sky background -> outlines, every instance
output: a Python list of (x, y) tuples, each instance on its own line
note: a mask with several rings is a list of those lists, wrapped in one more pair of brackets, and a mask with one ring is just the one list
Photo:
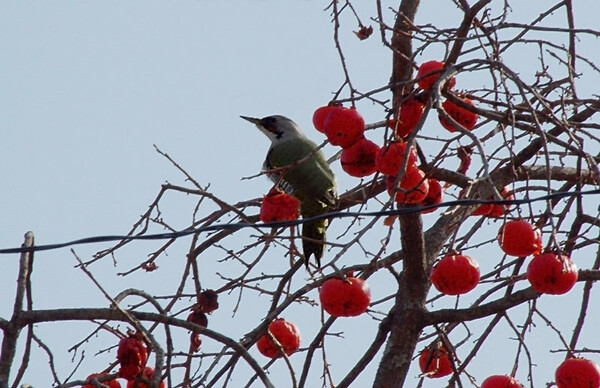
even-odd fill
[[(184, 177), (154, 149), (153, 144), (171, 156), (203, 185), (210, 184), (210, 191), (230, 203), (262, 196), (271, 185), (263, 178), (241, 180), (258, 172), (269, 144), (265, 136), (238, 116), (263, 116), (280, 113), (296, 120), (317, 143), (323, 139), (310, 125), (313, 109), (328, 102), (344, 80), (333, 39), (333, 27), (324, 2), (312, 1), (154, 1), (0, 1), (0, 232), (0, 248), (19, 247), (27, 230), (34, 231), (37, 245), (68, 241), (89, 236), (126, 233), (151, 202), (165, 182), (184, 184)], [(49, 308), (109, 305), (80, 270), (68, 249), (37, 253), (34, 272), (34, 308)], [(115, 264), (109, 258), (93, 266), (93, 272), (112, 295), (128, 287), (144, 289), (159, 296), (173, 291), (189, 244), (188, 240), (170, 249), (168, 258), (159, 262), (160, 271), (121, 277), (115, 275), (138, 265), (157, 244), (139, 241), (119, 255)], [(392, 59), (376, 35), (362, 42), (353, 36), (356, 25), (350, 17), (343, 20), (341, 39), (355, 87), (364, 92), (387, 84)], [(79, 358), (65, 351), (90, 332), (90, 324), (41, 324), (39, 334), (55, 351), (61, 378), (65, 378)], [(211, 317), (211, 327), (237, 338), (261, 319), (255, 313), (256, 296), (249, 293), (234, 320), (230, 309), (238, 295), (223, 295), (220, 310)], [(376, 327), (376, 321), (360, 317), (360, 321), (339, 323), (334, 329), (347, 331), (346, 340), (332, 339), (330, 357), (341, 365), (350, 365), (356, 358), (347, 351), (348, 343), (365, 344), (371, 339), (363, 333)], [(509, 373), (500, 366), (511, 367), (515, 352), (505, 333), (499, 329), (494, 343), (502, 354), (482, 353), (477, 378), (482, 379), (486, 373)], [(0, 276), (0, 317), (9, 318), (12, 307), (18, 255), (3, 255)], [(459, 13), (449, 1), (423, 1), (417, 22), (446, 26), (457, 25)], [(165, 199), (164, 215), (174, 227), (184, 228), (190, 222), (193, 205), (175, 196)], [(23, 381), (38, 387), (48, 386), (50, 377), (45, 356), (37, 351)], [(580, 28), (595, 28), (600, 6), (598, 2), (576, 2), (576, 21)], [(77, 376), (81, 378), (108, 365), (115, 353), (91, 357), (102, 344), (93, 343)], [(318, 331), (319, 309), (299, 308), (288, 315), (299, 320), (309, 334)], [(560, 357), (545, 351), (536, 370), (539, 386), (553, 378), (553, 369)], [(534, 76), (537, 62), (527, 65), (527, 57), (536, 58), (535, 51), (511, 54), (525, 78)], [(358, 107), (367, 122), (381, 121), (385, 115), (380, 108), (364, 101)], [(597, 40), (585, 38), (579, 42), (579, 52), (598, 63)], [(357, 1), (355, 5), (366, 25), (376, 14), (373, 2)], [(84, 260), (107, 245), (76, 246), (76, 253)], [(512, 14), (516, 20), (530, 21), (538, 14), (516, 5)], [(358, 180), (344, 176), (335, 164), (341, 193), (357, 184)], [(418, 62), (443, 56), (443, 48), (434, 45)], [(374, 363), (355, 385), (369, 386), (374, 376)], [(458, 76), (460, 88), (478, 87), (481, 80)], [(285, 387), (285, 369), (274, 368), (271, 377)], [(220, 278), (208, 274), (202, 279), (207, 287), (220, 287)], [(541, 328), (539, 341), (555, 344), (555, 336)], [(414, 370), (406, 386), (416, 386), (419, 372)], [(590, 82), (578, 91), (583, 95), (595, 93)], [(274, 259), (269, 264), (285, 269), (288, 262)], [(559, 315), (578, 310), (567, 302)], [(447, 136), (441, 128), (433, 129), (430, 136)], [(310, 376), (315, 387), (320, 381), (318, 372)], [(345, 375), (343, 366), (334, 372), (338, 378)], [(374, 300), (386, 291), (373, 289)], [(499, 226), (493, 223), (489, 229), (492, 236)], [(542, 6), (547, 2), (539, 0), (527, 3)], [(328, 157), (337, 150), (325, 147)], [(427, 387), (443, 386), (429, 381)], [(599, 347), (597, 339), (589, 347)]]

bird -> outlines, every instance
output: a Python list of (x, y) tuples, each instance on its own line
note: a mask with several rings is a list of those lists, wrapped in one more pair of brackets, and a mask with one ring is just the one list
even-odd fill
[[(289, 118), (279, 115), (274, 115), (261, 118), (243, 116), (239, 116), (253, 124), (272, 141), (262, 168), (268, 176), (278, 187), (286, 192), (295, 196), (300, 202), (300, 212), (303, 218), (310, 218), (330, 212), (337, 207), (338, 198), (336, 178), (325, 158), (323, 153), (314, 142), (307, 138), (298, 125)], [(327, 217), (302, 223), (302, 242), (305, 264), (308, 269), (310, 257), (314, 255), (317, 266), (320, 268), (326, 239), (326, 232), (329, 222)], [(279, 172), (268, 172), (275, 169)], [(284, 169), (288, 166), (289, 170)]]

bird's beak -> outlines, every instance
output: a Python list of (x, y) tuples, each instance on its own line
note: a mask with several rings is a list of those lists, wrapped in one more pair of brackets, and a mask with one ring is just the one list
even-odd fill
[(261, 121), (261, 119), (257, 118), (250, 117), (244, 116), (239, 116), (242, 118), (256, 125), (259, 125)]

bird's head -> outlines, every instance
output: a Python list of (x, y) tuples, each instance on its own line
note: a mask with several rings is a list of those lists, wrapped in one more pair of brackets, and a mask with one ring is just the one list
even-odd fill
[(295, 122), (288, 118), (280, 115), (275, 115), (271, 116), (268, 116), (261, 119), (244, 116), (239, 116), (242, 118), (254, 124), (274, 143), (289, 140), (291, 139), (304, 138), (304, 135), (299, 127)]

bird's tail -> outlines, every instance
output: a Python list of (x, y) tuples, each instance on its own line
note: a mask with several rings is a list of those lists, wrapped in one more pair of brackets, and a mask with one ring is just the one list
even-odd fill
[(321, 258), (323, 255), (326, 238), (326, 231), (328, 224), (328, 219), (320, 219), (303, 224), (302, 231), (302, 238), (303, 250), (305, 258), (305, 263), (308, 268), (310, 256), (314, 255), (318, 267), (321, 267)]

